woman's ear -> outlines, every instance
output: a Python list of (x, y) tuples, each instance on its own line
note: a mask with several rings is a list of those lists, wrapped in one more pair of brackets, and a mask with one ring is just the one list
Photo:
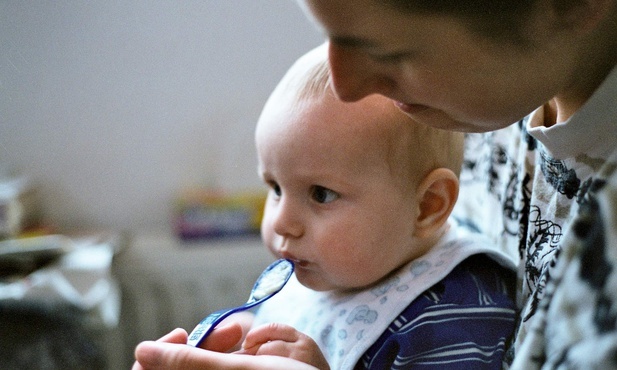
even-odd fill
[(457, 177), (451, 170), (444, 168), (438, 168), (429, 173), (421, 182), (417, 189), (417, 197), (419, 209), (419, 214), (416, 220), (414, 235), (421, 238), (429, 237), (435, 234), (445, 223), (450, 215), (458, 197), (459, 189), (459, 182)]

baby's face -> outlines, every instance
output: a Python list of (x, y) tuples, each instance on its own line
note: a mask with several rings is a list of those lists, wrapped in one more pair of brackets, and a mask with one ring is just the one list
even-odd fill
[(388, 147), (389, 140), (380, 135), (375, 125), (376, 117), (384, 117), (383, 109), (392, 109), (392, 103), (382, 97), (374, 96), (356, 103), (342, 103), (333, 97), (306, 102), (291, 109), (286, 102), (269, 105), (261, 116), (256, 133), (260, 177), (270, 187), (262, 226), (262, 236), (267, 246), (276, 256), (295, 260), (297, 278), (303, 285), (316, 290), (347, 289), (367, 286), (379, 280), (396, 268), (425, 252), (415, 248), (413, 224), (418, 212), (413, 186), (401, 186), (401, 180), (393, 176)]

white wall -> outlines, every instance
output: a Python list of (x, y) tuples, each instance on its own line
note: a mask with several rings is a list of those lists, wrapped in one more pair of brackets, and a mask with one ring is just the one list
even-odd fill
[(260, 186), (256, 173), (253, 140), (254, 124), (268, 95), (286, 70), (297, 57), (322, 42), (323, 37), (292, 0), (56, 0), (52, 1), (2, 0), (0, 4), (0, 165), (30, 176), (40, 185), (46, 213), (62, 227), (108, 227), (131, 230), (166, 226), (169, 222), (171, 200), (176, 192), (187, 186), (206, 184), (237, 190)]

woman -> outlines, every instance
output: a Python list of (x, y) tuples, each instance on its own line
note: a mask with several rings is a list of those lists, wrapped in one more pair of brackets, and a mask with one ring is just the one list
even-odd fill
[[(617, 239), (615, 221), (617, 214), (617, 106), (617, 2), (613, 0), (567, 1), (532, 0), (504, 2), (487, 1), (303, 0), (302, 4), (323, 28), (331, 43), (329, 52), (333, 86), (340, 99), (353, 102), (375, 92), (390, 97), (401, 110), (419, 122), (446, 129), (490, 134), (470, 136), (466, 166), (468, 188), (482, 191), (472, 212), (460, 212), (473, 226), (495, 238), (505, 251), (519, 255), (520, 286), (518, 297), (522, 310), (518, 332), (511, 348), (512, 368), (617, 368), (614, 354), (617, 350)], [(186, 333), (178, 329), (156, 342), (146, 342), (137, 347), (136, 356), (144, 369), (306, 368), (291, 358), (289, 349), (297, 338), (273, 338), (272, 354), (282, 357), (232, 355), (192, 349), (174, 344), (186, 342)], [(234, 324), (219, 328), (203, 348), (226, 351), (241, 338), (240, 327)]]

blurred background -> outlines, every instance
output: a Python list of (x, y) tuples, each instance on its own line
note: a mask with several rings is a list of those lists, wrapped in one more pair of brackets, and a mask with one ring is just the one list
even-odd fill
[[(224, 234), (236, 225), (247, 226), (242, 211), (253, 212), (260, 203), (235, 194), (265, 190), (257, 177), (253, 130), (267, 97), (292, 63), (304, 53), (323, 42), (324, 38), (293, 0), (0, 0), (0, 369), (113, 369), (131, 368), (134, 346), (142, 340), (155, 339), (177, 327), (189, 330), (213, 310), (243, 304), (256, 277), (271, 260), (254, 229), (247, 237), (233, 228), (229, 239), (225, 235), (188, 241), (172, 231), (173, 218), (178, 216), (178, 199), (186, 189), (216, 189), (213, 197), (196, 194), (198, 207), (185, 207), (184, 219), (220, 223)], [(217, 198), (216, 191), (231, 194), (231, 200)]]
[(262, 107), (271, 91), (293, 61), (311, 48), (320, 44), (324, 38), (293, 0), (116, 0), (94, 1), (66, 0), (42, 1), (1, 0), (0, 5), (0, 174), (16, 173), (28, 176), (39, 188), (45, 216), (63, 228), (97, 227), (130, 230), (166, 226), (170, 218), (170, 203), (179, 190), (189, 187), (207, 186), (233, 190), (249, 190), (259, 187), (253, 143), (253, 129)]

